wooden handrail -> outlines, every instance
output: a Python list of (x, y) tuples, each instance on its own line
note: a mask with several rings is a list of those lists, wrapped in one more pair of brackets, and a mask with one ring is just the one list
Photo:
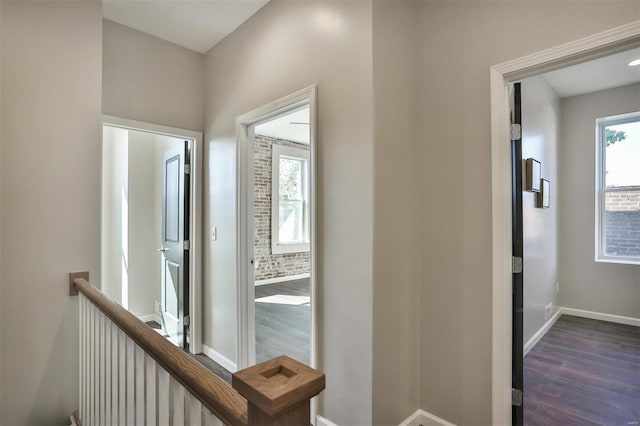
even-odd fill
[(76, 289), (93, 303), (150, 356), (178, 381), (208, 409), (221, 420), (232, 425), (248, 425), (247, 401), (230, 386), (197, 361), (156, 332), (120, 305), (109, 298), (83, 278), (76, 278), (72, 280)]

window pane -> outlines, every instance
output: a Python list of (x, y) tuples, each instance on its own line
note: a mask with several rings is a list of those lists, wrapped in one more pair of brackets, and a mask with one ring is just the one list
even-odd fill
[(305, 176), (306, 160), (299, 158), (292, 158), (281, 156), (279, 164), (279, 242), (286, 244), (306, 242), (306, 233), (304, 227), (304, 214)]
[(303, 180), (302, 173), (304, 160), (281, 157), (279, 164), (279, 184), (280, 200), (303, 200), (303, 187), (302, 189)]
[(636, 257), (640, 256), (640, 191), (616, 191), (605, 193), (605, 253), (608, 256), (627, 257)]
[(606, 162), (605, 169), (605, 184), (607, 188), (626, 186), (640, 186), (640, 121), (627, 123), (605, 126), (606, 150), (605, 155)]
[(281, 200), (279, 208), (279, 241), (282, 243), (300, 243), (304, 242), (303, 223), (303, 201)]

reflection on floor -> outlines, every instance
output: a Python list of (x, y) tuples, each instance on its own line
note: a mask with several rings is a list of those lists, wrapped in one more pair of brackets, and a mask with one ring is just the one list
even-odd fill
[(311, 320), (310, 297), (310, 278), (301, 279), (278, 283), (255, 286), (255, 309), (256, 359), (257, 363), (285, 354), (305, 364), (310, 364), (310, 326)]
[(524, 358), (524, 425), (529, 426), (542, 425), (546, 426), (595, 425), (637, 425), (640, 420), (640, 327), (563, 315)]

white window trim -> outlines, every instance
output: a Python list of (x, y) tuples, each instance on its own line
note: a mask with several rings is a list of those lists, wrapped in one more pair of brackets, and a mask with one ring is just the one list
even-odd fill
[(279, 194), (279, 163), (281, 157), (299, 158), (306, 160), (307, 168), (303, 175), (303, 214), (304, 226), (307, 228), (306, 235), (307, 242), (309, 239), (309, 232), (308, 228), (309, 222), (309, 204), (308, 200), (309, 194), (309, 175), (310, 153), (308, 150), (276, 144), (272, 144), (272, 200), (271, 229), (272, 254), (283, 254), (305, 252), (310, 252), (310, 243), (281, 243), (279, 240), (279, 209), (280, 205)]
[(640, 190), (640, 186), (630, 186), (610, 188), (605, 188), (606, 148), (605, 127), (625, 123), (640, 121), (640, 111), (636, 112), (600, 118), (596, 119), (596, 171), (595, 194), (596, 204), (595, 209), (595, 261), (597, 262), (640, 265), (640, 257), (627, 257), (606, 255), (605, 219), (605, 196), (607, 192), (614, 192), (636, 190)]

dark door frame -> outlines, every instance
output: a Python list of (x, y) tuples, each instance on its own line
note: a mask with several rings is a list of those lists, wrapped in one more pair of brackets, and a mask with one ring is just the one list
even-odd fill
[(512, 271), (512, 395), (512, 424), (516, 426), (523, 426), (523, 421), (523, 333), (523, 211), (522, 202), (523, 198), (522, 189), (522, 125), (521, 102), (521, 83), (513, 83), (513, 101), (511, 143), (512, 159), (512, 259), (513, 266)]

